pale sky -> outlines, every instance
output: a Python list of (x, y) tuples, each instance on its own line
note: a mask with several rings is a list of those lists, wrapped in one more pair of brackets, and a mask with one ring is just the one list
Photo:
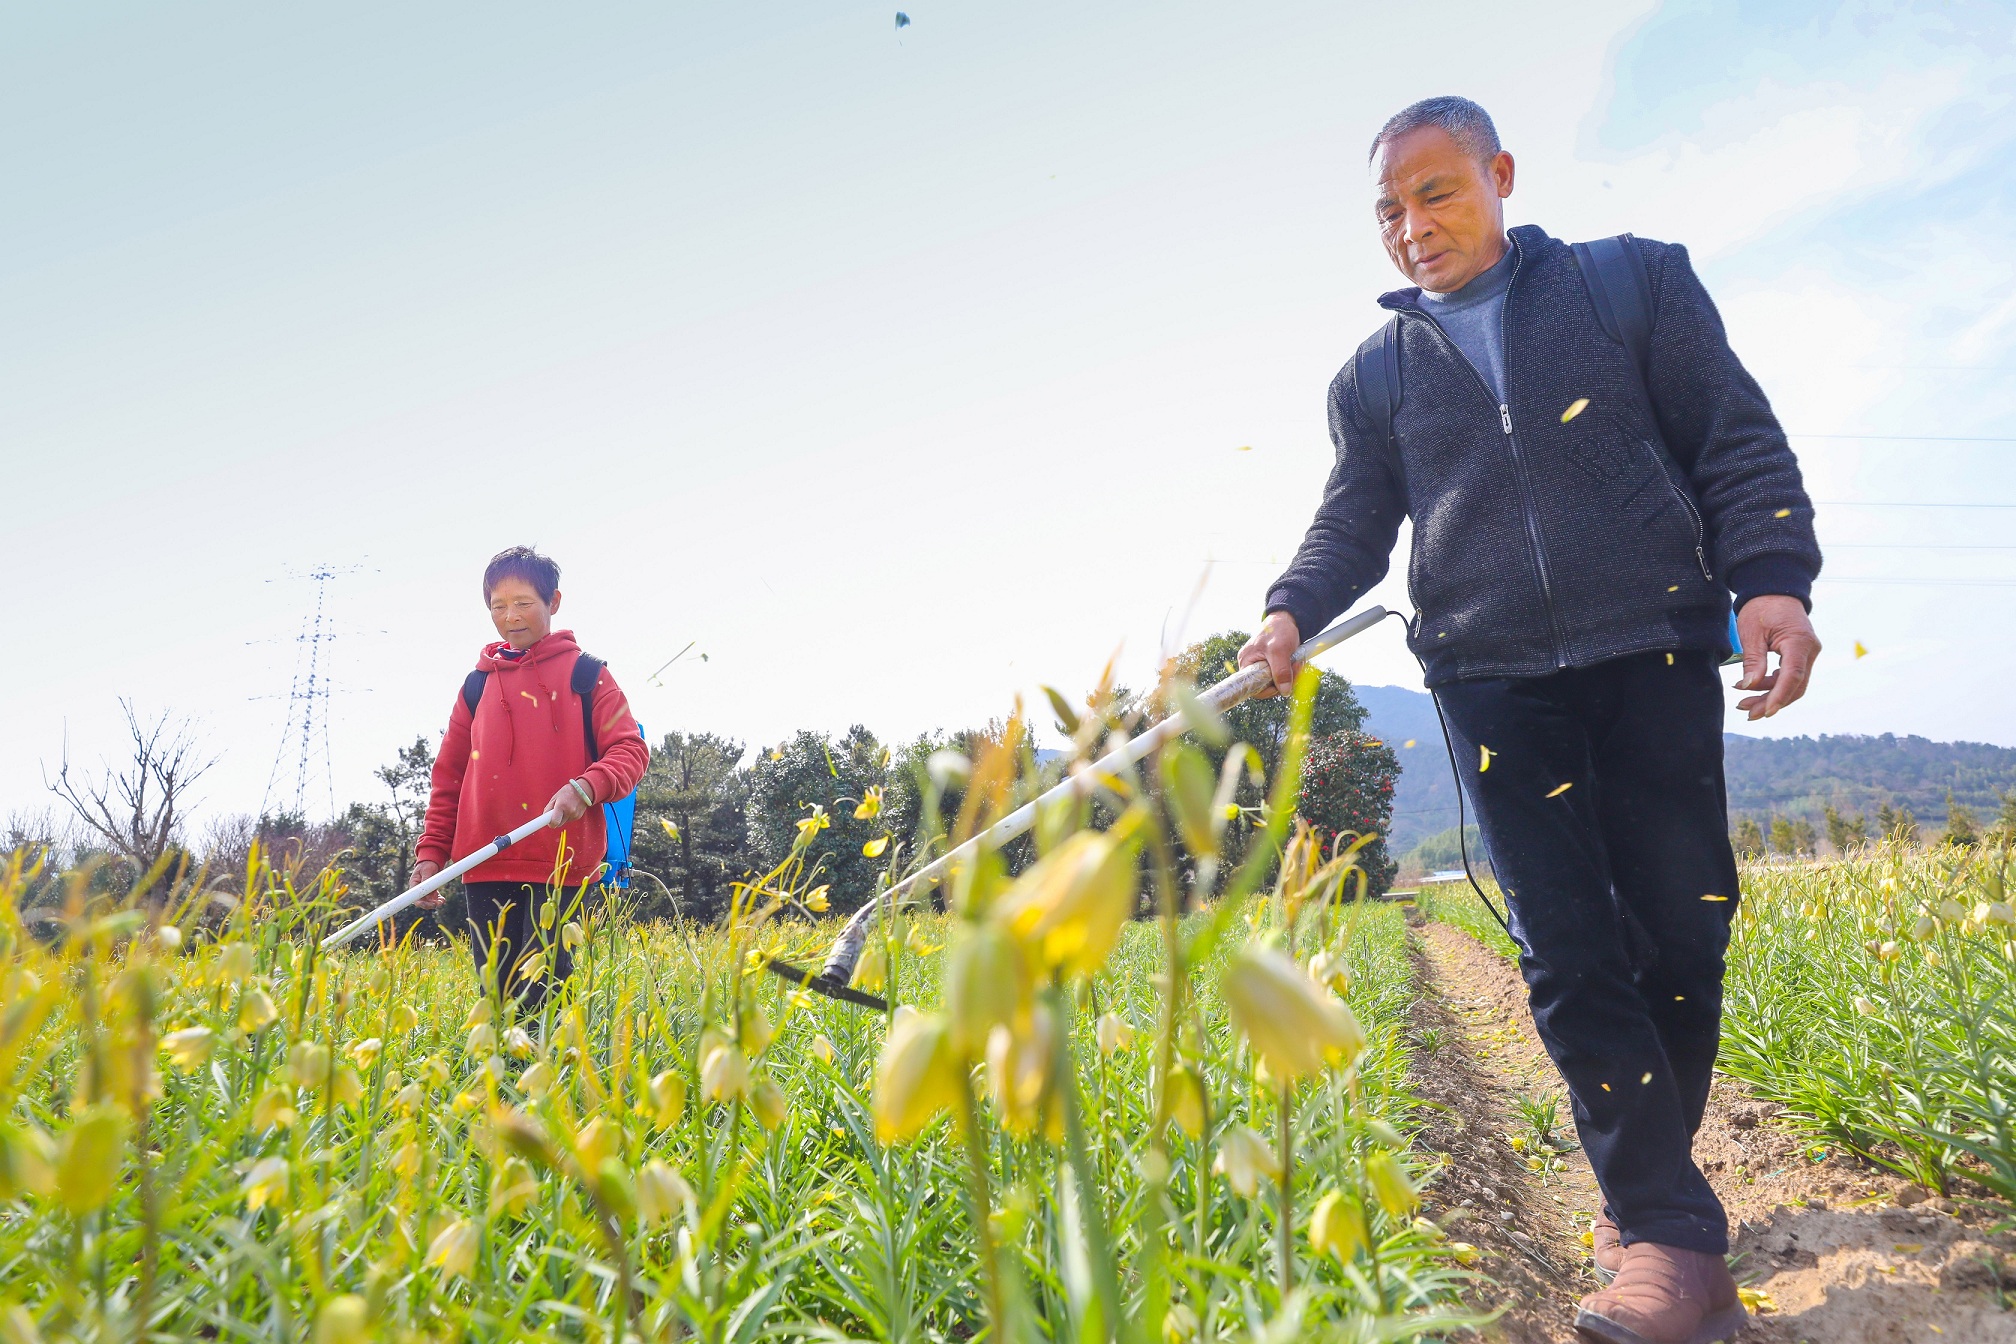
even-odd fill
[[(1485, 104), (1520, 166), (1508, 217), (1574, 240), (1624, 230), (1686, 244), (1802, 456), (1828, 561), (1814, 616), (1827, 648), (1809, 697), (1769, 732), (1905, 732), (2016, 745), (2016, 382), (2015, 16), (2007, 3), (1444, 6), (905, 3), (914, 24), (897, 32), (893, 5), (13, 5), (0, 27), (0, 431), (17, 653), (0, 663), (0, 811), (37, 808), (66, 736), (83, 762), (116, 745), (118, 696), (194, 718), (222, 761), (203, 791), (206, 814), (257, 810), (277, 754), (301, 626), (314, 565), (357, 567), (330, 585), (333, 781), (311, 779), (310, 814), (375, 793), (368, 772), (418, 733), (434, 734), (488, 630), (478, 576), (493, 551), (526, 541), (562, 562), (565, 624), (615, 669), (648, 730), (709, 729), (759, 743), (863, 721), (886, 739), (985, 721), (1045, 681), (1080, 693), (1114, 650), (1139, 684), (1164, 646), (1255, 619), (1266, 587), (1299, 541), (1330, 463), (1323, 392), (1400, 280), (1377, 248), (1363, 161), (1380, 120), (1414, 98), (1455, 91)], [(1394, 622), (1327, 662), (1353, 681), (1420, 685)], [(270, 805), (293, 801), (292, 751)], [(1409, 606), (1393, 578), (1371, 600)]]

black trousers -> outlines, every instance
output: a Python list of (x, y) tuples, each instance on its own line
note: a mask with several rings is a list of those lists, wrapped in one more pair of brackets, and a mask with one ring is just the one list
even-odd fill
[(1717, 1254), (1727, 1251), (1727, 1214), (1692, 1158), (1691, 1146), (1705, 1109), (1719, 1038), (1724, 955), (1739, 891), (1727, 826), (1722, 740), (1724, 691), (1710, 654), (1641, 654), (1538, 678), (1468, 680), (1438, 688), (1462, 776), (1507, 902), (1536, 1028), (1569, 1087), (1578, 1133), (1622, 1237)]
[[(491, 980), (493, 943), (495, 952), (494, 973), (504, 999), (518, 998), (522, 1015), (537, 1013), (550, 991), (556, 991), (571, 972), (571, 956), (562, 942), (557, 918), (553, 929), (541, 930), (536, 922), (539, 909), (548, 896), (545, 886), (493, 881), (464, 883), (472, 951), (479, 979), (487, 988)], [(529, 979), (520, 973), (526, 958), (538, 950), (545, 952), (543, 974)]]

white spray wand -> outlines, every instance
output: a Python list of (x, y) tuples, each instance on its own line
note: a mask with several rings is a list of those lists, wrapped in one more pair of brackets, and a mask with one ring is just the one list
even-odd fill
[[(1040, 809), (1055, 799), (1096, 787), (1097, 777), (1126, 769), (1192, 726), (1184, 710), (1179, 710), (1012, 812), (925, 867), (894, 884), (855, 913), (843, 927), (819, 973), (774, 960), (767, 965), (779, 975), (829, 996), (877, 1008), (886, 1004), (849, 986), (877, 913), (904, 891), (945, 874), (951, 867), (984, 847), (997, 848), (1031, 829)], [(1264, 661), (1252, 663), (1197, 695), (1197, 703), (1219, 713), (1238, 705), (1274, 683), (1271, 670)], [(1390, 613), (1376, 605), (1343, 620), (1301, 643), (1293, 657), (1299, 665), (1383, 621)]]
[(499, 836), (477, 851), (454, 863), (325, 938), (320, 945), (324, 951), (341, 946), (387, 918), (407, 908), (420, 899), (553, 822), (558, 814), (550, 809), (505, 835)]

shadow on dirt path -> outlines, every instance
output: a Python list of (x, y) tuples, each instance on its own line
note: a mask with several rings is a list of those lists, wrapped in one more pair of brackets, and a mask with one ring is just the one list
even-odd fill
[[(1695, 1154), (1726, 1206), (1736, 1233), (1732, 1266), (1740, 1283), (1763, 1295), (1761, 1308), (1740, 1344), (2016, 1344), (2016, 1237), (1988, 1235), (1984, 1228), (2008, 1211), (1919, 1198), (1922, 1193), (1879, 1170), (1827, 1149), (1776, 1121), (1776, 1107), (1759, 1101), (1735, 1080), (1718, 1074)], [(1421, 988), (1410, 1025), (1417, 1045), (1414, 1086), (1432, 1106), (1421, 1140), (1449, 1163), (1427, 1192), (1432, 1216), (1484, 1253), (1479, 1268), (1495, 1282), (1479, 1292), (1479, 1303), (1506, 1311), (1481, 1337), (1510, 1344), (1571, 1342), (1574, 1301), (1596, 1288), (1583, 1237), (1599, 1204), (1594, 1178), (1578, 1149), (1556, 1157), (1539, 1145), (1519, 1099), (1554, 1100), (1565, 1140), (1574, 1138), (1565, 1090), (1536, 1038), (1516, 967), (1458, 928), (1431, 922), (1416, 926), (1414, 949)]]

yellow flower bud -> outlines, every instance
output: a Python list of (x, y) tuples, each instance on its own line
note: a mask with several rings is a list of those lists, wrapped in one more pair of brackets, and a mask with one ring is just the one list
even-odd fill
[(493, 1218), (502, 1215), (520, 1219), (540, 1193), (536, 1174), (521, 1158), (511, 1157), (500, 1165), (493, 1181), (488, 1204), (488, 1214)]
[(1319, 1072), (1327, 1062), (1350, 1063), (1366, 1044), (1363, 1031), (1347, 1006), (1318, 988), (1301, 968), (1279, 950), (1248, 948), (1239, 952), (1226, 971), (1221, 985), (1234, 1021), (1276, 1078), (1290, 1080)]
[(211, 1028), (199, 1026), (173, 1031), (162, 1038), (160, 1044), (176, 1068), (185, 1072), (195, 1069), (208, 1060), (215, 1048), (216, 1034)]
[(529, 1058), (535, 1052), (535, 1044), (530, 1035), (523, 1027), (514, 1025), (504, 1033), (502, 1040), (504, 1051), (514, 1058), (521, 1059)]
[(517, 1084), (519, 1090), (529, 1097), (537, 1097), (545, 1095), (551, 1089), (553, 1081), (553, 1072), (549, 1065), (542, 1061), (536, 1061), (525, 1069), (519, 1077)]
[(652, 1159), (639, 1170), (636, 1181), (636, 1202), (639, 1219), (647, 1226), (655, 1226), (673, 1218), (695, 1203), (696, 1197), (689, 1183), (677, 1172), (661, 1160)]
[(1278, 1179), (1281, 1170), (1277, 1155), (1254, 1131), (1243, 1125), (1232, 1125), (1220, 1138), (1218, 1152), (1213, 1164), (1213, 1171), (1225, 1176), (1229, 1185), (1240, 1195), (1247, 1198), (1254, 1197), (1263, 1176), (1269, 1180)]
[(0, 1200), (12, 1199), (23, 1193), (45, 1196), (54, 1190), (56, 1148), (45, 1132), (31, 1122), (19, 1127), (0, 1121)]
[(563, 927), (561, 939), (563, 947), (570, 952), (579, 950), (586, 942), (585, 930), (578, 922), (570, 921)]
[(1368, 1157), (1365, 1163), (1365, 1174), (1381, 1206), (1391, 1215), (1397, 1218), (1410, 1215), (1419, 1202), (1418, 1194), (1397, 1156), (1392, 1152), (1381, 1150)]
[(686, 1097), (686, 1085), (682, 1076), (668, 1069), (650, 1079), (648, 1089), (652, 1105), (653, 1124), (662, 1129), (668, 1129), (677, 1125), (683, 1115)]
[(285, 1128), (291, 1127), (298, 1117), (294, 1105), (294, 1097), (292, 1088), (277, 1085), (267, 1089), (253, 1107), (252, 1124), (255, 1131), (274, 1127)]
[(802, 903), (807, 910), (813, 913), (824, 913), (830, 909), (830, 901), (828, 895), (830, 889), (828, 885), (823, 884), (812, 889), (803, 899)]
[(1320, 1197), (1312, 1213), (1309, 1229), (1310, 1244), (1319, 1252), (1333, 1256), (1342, 1264), (1349, 1265), (1360, 1250), (1366, 1247), (1369, 1241), (1362, 1213), (1355, 1203), (1346, 1200), (1341, 1193), (1333, 1190)]
[(465, 1029), (492, 1023), (494, 1019), (495, 1010), (491, 1000), (486, 997), (478, 1000), (465, 1021)]
[(1098, 1047), (1103, 1055), (1110, 1057), (1131, 1045), (1136, 1035), (1136, 1029), (1115, 1014), (1110, 1012), (1100, 1016), (1096, 1025), (1096, 1036)]
[(727, 1102), (746, 1096), (749, 1083), (747, 1061), (742, 1052), (733, 1045), (720, 1045), (708, 1052), (701, 1064), (701, 1083), (703, 1100)]
[(1204, 1094), (1202, 1084), (1196, 1073), (1186, 1066), (1178, 1065), (1170, 1071), (1165, 1083), (1163, 1109), (1166, 1116), (1175, 1122), (1182, 1131), (1194, 1139), (1202, 1137), (1205, 1123)]
[(944, 1110), (956, 1104), (967, 1080), (954, 1052), (948, 1027), (939, 1016), (921, 1014), (907, 1006), (897, 1011), (877, 1064), (873, 1100), (877, 1139), (886, 1144), (906, 1140), (918, 1134)]
[(391, 1030), (399, 1034), (407, 1034), (416, 1029), (419, 1024), (419, 1015), (411, 1005), (402, 1003), (396, 1006), (391, 1012)]
[(480, 1234), (475, 1224), (465, 1219), (458, 1219), (445, 1227), (429, 1244), (426, 1255), (425, 1265), (441, 1270), (443, 1277), (468, 1278), (473, 1271), (480, 1246)]
[(371, 1069), (382, 1052), (383, 1044), (380, 1038), (373, 1037), (353, 1043), (348, 1049), (347, 1053), (359, 1069), (367, 1070)]
[(80, 1215), (96, 1211), (108, 1201), (118, 1186), (129, 1122), (125, 1112), (111, 1105), (102, 1103), (83, 1108), (56, 1142), (55, 1191), (58, 1202), (70, 1213)]
[(239, 1021), (240, 1029), (248, 1033), (255, 1033), (265, 1028), (277, 1019), (278, 1011), (271, 998), (263, 989), (253, 988), (245, 992), (240, 1004)]
[(852, 978), (852, 985), (868, 993), (878, 993), (886, 986), (887, 972), (887, 959), (883, 941), (878, 937), (871, 937), (864, 948)]
[(314, 1344), (369, 1344), (371, 1337), (366, 1299), (354, 1294), (344, 1294), (332, 1298), (323, 1304), (316, 1318)]
[(775, 1130), (785, 1119), (787, 1112), (787, 1103), (783, 1092), (773, 1080), (766, 1077), (756, 1081), (750, 1089), (748, 1103), (751, 1113), (766, 1130)]
[(965, 1057), (981, 1053), (994, 1026), (1019, 1022), (1030, 1012), (1034, 977), (1022, 945), (1001, 924), (964, 924), (955, 933), (946, 963), (943, 1002), (954, 1046)]
[(1070, 976), (1087, 976), (1103, 964), (1133, 915), (1137, 877), (1136, 858), (1140, 845), (1140, 813), (1131, 810), (1109, 831), (1074, 834), (1027, 871), (1002, 898), (1000, 909), (1012, 932), (1027, 943), (1042, 964)]
[(599, 1169), (604, 1159), (619, 1154), (623, 1147), (623, 1132), (602, 1116), (595, 1116), (575, 1135), (575, 1157), (584, 1171), (593, 1172)]
[(1062, 1127), (1061, 1101), (1051, 1083), (1055, 1059), (1055, 1019), (1046, 1007), (1037, 1006), (1020, 1028), (998, 1024), (989, 1035), (986, 1054), (988, 1089), (1005, 1128), (1016, 1137), (1025, 1137), (1042, 1127), (1047, 1138)]
[(829, 1065), (833, 1063), (836, 1054), (835, 1047), (828, 1037), (823, 1034), (816, 1034), (811, 1047), (815, 1056), (823, 1063)]
[(751, 1001), (745, 1005), (741, 1015), (738, 1042), (746, 1054), (751, 1057), (761, 1056), (774, 1037), (774, 1028), (758, 1003)]
[(237, 984), (249, 978), (254, 969), (254, 950), (250, 945), (240, 942), (231, 942), (222, 945), (218, 952), (216, 963), (216, 976), (220, 982)]
[(336, 1067), (331, 1076), (331, 1098), (338, 1106), (346, 1106), (354, 1104), (362, 1098), (363, 1092), (362, 1080), (356, 1070), (347, 1064)]
[(396, 1093), (392, 1103), (394, 1108), (404, 1113), (410, 1113), (418, 1110), (424, 1102), (424, 1090), (418, 1081), (405, 1083)]
[(1340, 949), (1327, 949), (1316, 954), (1309, 962), (1308, 968), (1310, 976), (1316, 984), (1341, 996), (1349, 991), (1349, 974), (1346, 953)]
[(465, 1048), (467, 1053), (473, 1056), (486, 1056), (495, 1052), (498, 1044), (498, 1035), (493, 1025), (482, 1023), (470, 1028)]
[(254, 1211), (266, 1207), (283, 1207), (289, 1189), (289, 1169), (285, 1159), (278, 1157), (268, 1157), (255, 1162), (244, 1178), (241, 1189), (248, 1207)]
[(289, 1050), (285, 1073), (289, 1081), (301, 1088), (318, 1089), (328, 1082), (330, 1071), (330, 1052), (326, 1046), (311, 1040), (295, 1043)]

